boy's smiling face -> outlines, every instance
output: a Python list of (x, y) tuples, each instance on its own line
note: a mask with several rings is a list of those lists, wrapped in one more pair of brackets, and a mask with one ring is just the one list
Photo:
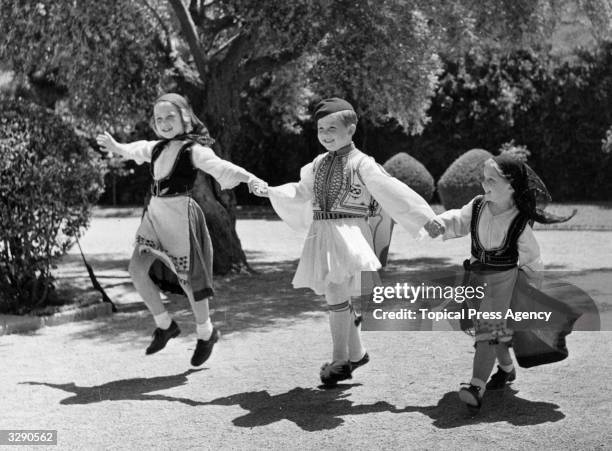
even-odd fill
[(159, 136), (165, 139), (171, 139), (180, 134), (184, 133), (183, 119), (181, 118), (181, 114), (177, 107), (170, 102), (162, 101), (154, 105), (154, 118), (156, 130)]
[(319, 142), (329, 151), (336, 151), (348, 145), (352, 142), (352, 138), (356, 128), (354, 124), (346, 125), (336, 112), (326, 116), (318, 120), (317, 125), (317, 133)]

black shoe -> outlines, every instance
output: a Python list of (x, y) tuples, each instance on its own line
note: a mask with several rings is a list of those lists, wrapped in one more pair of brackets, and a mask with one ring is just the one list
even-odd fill
[(331, 363), (326, 363), (321, 367), (320, 376), (321, 381), (325, 387), (333, 387), (337, 385), (337, 382), (352, 378), (352, 372), (351, 363), (348, 361), (334, 361)]
[(516, 380), (516, 371), (514, 367), (510, 372), (504, 371), (498, 364), (498, 370), (490, 379), (486, 386), (486, 390), (499, 390), (504, 389), (507, 383)]
[(195, 366), (199, 366), (203, 364), (210, 356), (212, 352), (213, 348), (215, 344), (219, 338), (219, 334), (216, 328), (213, 328), (213, 332), (208, 340), (204, 340), (198, 339), (197, 341), (196, 348), (191, 359), (191, 365)]
[(356, 362), (350, 361), (351, 371), (353, 371), (359, 367), (360, 367), (368, 363), (370, 359), (369, 355), (366, 351), (364, 355), (359, 361)]
[(156, 328), (153, 334), (153, 339), (150, 345), (146, 350), (147, 355), (153, 354), (163, 349), (166, 345), (169, 340), (176, 337), (180, 334), (180, 330), (178, 326), (173, 319), (168, 329)]
[(480, 387), (470, 384), (463, 384), (464, 386), (459, 391), (459, 397), (467, 406), (471, 413), (477, 413), (480, 409), (482, 405), (482, 395), (480, 394), (481, 390)]

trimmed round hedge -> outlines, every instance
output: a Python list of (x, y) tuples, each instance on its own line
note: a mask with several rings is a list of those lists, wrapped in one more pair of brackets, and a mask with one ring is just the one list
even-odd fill
[(387, 172), (407, 185), (422, 197), (428, 202), (432, 199), (435, 189), (434, 180), (432, 176), (423, 164), (405, 152), (400, 152), (385, 162), (383, 166)]
[(472, 149), (459, 157), (451, 164), (438, 181), (437, 188), (440, 199), (445, 209), (461, 208), (477, 195), (483, 194), (482, 183), (484, 162), (493, 156), (490, 152), (482, 149)]

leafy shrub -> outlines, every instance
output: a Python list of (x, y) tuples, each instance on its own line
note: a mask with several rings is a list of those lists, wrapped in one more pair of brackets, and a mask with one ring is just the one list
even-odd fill
[[(475, 148), (496, 149), (513, 139), (530, 149), (529, 165), (542, 177), (555, 201), (608, 200), (612, 187), (612, 153), (606, 153), (608, 140), (606, 131), (610, 129), (612, 114), (612, 43), (608, 42), (590, 52), (579, 52), (572, 64), (562, 64), (523, 50), (504, 55), (492, 53), (465, 56), (461, 62), (447, 62), (429, 112), (431, 121), (421, 135), (403, 139), (412, 149), (411, 153), (428, 167), (434, 177), (438, 179), (450, 162), (459, 156), (457, 150)], [(387, 149), (393, 146), (385, 143)]]
[(43, 304), (54, 296), (53, 278), (50, 272), (54, 259), (63, 254), (83, 227), (87, 225), (92, 207), (102, 190), (102, 167), (93, 150), (89, 149), (73, 130), (52, 113), (38, 106), (17, 101), (3, 100), (0, 117), (0, 311), (22, 312)]
[(520, 161), (527, 163), (531, 153), (526, 146), (516, 145), (513, 140), (509, 142), (502, 144), (500, 150), (500, 154), (505, 153), (509, 154)]
[(400, 152), (392, 157), (384, 163), (384, 167), (387, 172), (407, 185), (429, 202), (433, 196), (435, 187), (433, 178), (423, 164), (405, 152)]
[(446, 209), (459, 208), (466, 204), (475, 196), (483, 193), (481, 184), (484, 164), (485, 161), (492, 157), (492, 154), (485, 150), (481, 149), (472, 149), (462, 155), (452, 163), (442, 176), (439, 181), (437, 186), (440, 199)]

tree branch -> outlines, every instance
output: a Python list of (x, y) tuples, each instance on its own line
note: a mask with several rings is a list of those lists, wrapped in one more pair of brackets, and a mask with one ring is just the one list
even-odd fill
[(212, 59), (229, 47), (240, 35), (240, 33), (237, 33), (237, 34), (228, 39), (228, 40), (212, 52), (209, 53), (208, 56), (209, 59)]
[[(239, 33), (223, 45), (224, 49), (227, 48), (227, 52), (223, 60), (223, 66), (224, 66), (233, 71), (239, 70), (240, 61), (241, 61), (246, 53), (246, 51), (249, 47), (249, 37), (243, 33)], [(219, 56), (219, 51), (214, 54)]]
[(303, 53), (303, 48), (298, 48), (290, 51), (285, 51), (280, 53), (276, 56), (267, 55), (248, 61), (245, 66), (243, 71), (245, 76), (249, 79), (251, 78), (273, 70), (278, 67), (282, 66), (300, 57)]
[(155, 8), (146, 0), (140, 0), (143, 5), (150, 11), (162, 29), (164, 34), (158, 32), (158, 36), (166, 56), (183, 84), (196, 91), (204, 89), (204, 84), (197, 71), (195, 70), (187, 63), (181, 57), (173, 41), (171, 31)]
[(155, 18), (162, 29), (164, 33), (165, 39), (162, 39), (162, 41), (165, 41), (166, 49), (165, 49), (168, 54), (170, 54), (174, 51), (174, 47), (171, 41), (171, 34), (169, 29), (164, 21), (155, 8), (146, 0), (140, 0), (143, 4), (151, 13)]
[[(220, 32), (220, 31), (236, 24), (236, 17), (229, 15), (222, 15), (218, 18), (211, 19), (207, 17), (206, 10), (208, 8), (214, 4), (214, 2), (205, 3), (200, 0), (191, 0), (188, 9), (193, 20), (196, 26), (201, 27), (214, 36)], [(218, 12), (214, 15), (219, 15)]]
[(205, 56), (205, 53), (199, 39), (195, 25), (185, 5), (182, 0), (168, 0), (172, 7), (180, 23), (181, 29), (184, 34), (196, 64), (196, 66), (202, 80), (204, 80), (206, 75), (208, 72), (208, 62)]

